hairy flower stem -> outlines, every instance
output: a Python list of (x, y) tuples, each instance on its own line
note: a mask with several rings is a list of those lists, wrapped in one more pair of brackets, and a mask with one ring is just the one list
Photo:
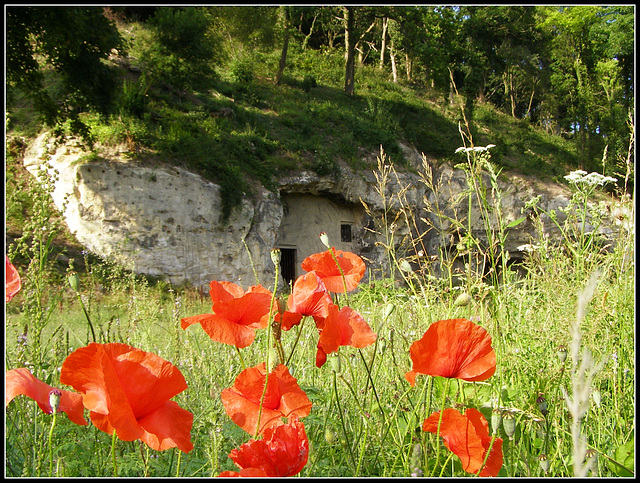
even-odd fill
[(267, 336), (265, 364), (265, 382), (260, 401), (255, 435), (255, 439), (257, 439), (259, 434), (260, 424), (265, 396), (267, 391), (269, 374), (271, 370), (270, 358), (271, 338), (271, 325), (274, 312), (273, 309), (276, 307), (275, 296), (277, 290), (279, 273), (279, 263), (274, 263), (275, 269), (275, 278), (274, 287), (270, 304), (269, 313)]
[(115, 428), (112, 437), (112, 442), (111, 449), (113, 466), (114, 474), (115, 477), (118, 477), (117, 465), (116, 454), (116, 442), (117, 438), (116, 433), (116, 432)]
[(480, 468), (476, 474), (476, 476), (479, 476), (481, 471), (485, 467), (491, 452), (492, 448), (497, 436), (497, 434), (493, 434), (489, 447), (486, 453), (484, 458), (483, 463)]
[(439, 462), (440, 450), (440, 445), (439, 441), (441, 424), (443, 417), (444, 407), (445, 405), (451, 379), (446, 377), (446, 382), (443, 394), (441, 408), (439, 413), (439, 417), (436, 435), (437, 441), (435, 462), (431, 473), (431, 477), (435, 476), (435, 471), (438, 466)]
[(98, 342), (97, 341), (95, 333), (90, 317), (82, 300), (80, 293), (77, 293), (77, 297), (79, 301), (83, 311), (88, 323), (92, 336), (94, 342)]
[(48, 441), (49, 451), (50, 467), (50, 471), (49, 473), (50, 477), (53, 477), (53, 446), (52, 444), (54, 428), (56, 424), (57, 411), (53, 411), (53, 415), (51, 427), (49, 433)]
[(176, 470), (176, 478), (180, 477), (180, 468), (182, 451), (178, 451), (178, 458)]
[(302, 329), (307, 317), (303, 317), (302, 322), (298, 325), (298, 329), (295, 341), (294, 342), (293, 347), (286, 361), (285, 365), (287, 365), (288, 366), (294, 353), (296, 348), (297, 348), (301, 333), (302, 333)]
[(239, 357), (242, 367), (243, 370), (246, 369), (246, 365), (242, 355), (239, 348), (236, 346), (234, 346)]
[(337, 387), (337, 375), (335, 371), (331, 371), (333, 372), (333, 381), (334, 393), (335, 397), (340, 420), (343, 433), (345, 440), (345, 445), (347, 446), (353, 468), (356, 469), (355, 457), (354, 457), (351, 445), (346, 428), (340, 403), (340, 400)]

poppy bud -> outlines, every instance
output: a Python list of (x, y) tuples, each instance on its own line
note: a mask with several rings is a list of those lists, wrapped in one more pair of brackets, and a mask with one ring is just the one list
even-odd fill
[(331, 248), (331, 244), (330, 246), (328, 235), (324, 231), (320, 233), (319, 237), (324, 246), (330, 249)]
[(506, 434), (510, 440), (513, 440), (513, 436), (515, 433), (516, 426), (515, 415), (512, 411), (505, 411), (503, 414), (503, 418), (502, 423)]
[(392, 314), (395, 308), (395, 304), (391, 303), (388, 303), (385, 308), (385, 312), (384, 317), (385, 320)]
[(280, 297), (277, 300), (278, 307), (278, 311), (282, 316), (286, 310), (287, 306), (287, 302), (284, 298)]
[(384, 352), (384, 351), (386, 348), (386, 340), (385, 338), (381, 338), (378, 343), (380, 350), (380, 352)]
[(592, 393), (593, 398), (595, 403), (598, 408), (600, 408), (601, 404), (601, 395), (600, 391), (596, 389)]
[(491, 419), (491, 423), (493, 432), (493, 434), (497, 434), (498, 431), (502, 421), (502, 411), (498, 408), (494, 408), (492, 411)]
[(545, 474), (549, 471), (550, 463), (546, 454), (540, 454), (538, 458), (540, 466), (544, 472)]
[(455, 307), (456, 306), (467, 306), (472, 302), (472, 298), (468, 293), (464, 292), (458, 296), (454, 302)]
[(334, 354), (336, 355), (329, 357), (329, 359), (330, 365), (332, 370), (338, 374), (342, 373), (341, 372), (341, 362), (340, 358), (338, 354)]
[(273, 371), (278, 364), (278, 359), (276, 351), (273, 347), (269, 348), (268, 355), (268, 359), (267, 370), (270, 374)]
[(567, 348), (565, 345), (559, 345), (557, 351), (557, 355), (560, 362), (560, 363), (564, 363), (568, 355)]
[(67, 276), (69, 284), (73, 290), (78, 294), (80, 289), (79, 284), (79, 278), (76, 272), (70, 272)]
[(405, 272), (408, 273), (412, 273), (413, 271), (413, 269), (410, 264), (407, 260), (403, 259), (400, 263), (400, 269)]
[(326, 428), (324, 433), (325, 441), (330, 445), (332, 445), (335, 441), (335, 436), (333, 432), (328, 428)]
[(270, 253), (272, 262), (277, 266), (280, 264), (281, 258), (281, 253), (280, 249), (276, 248), (273, 248)]
[(539, 409), (543, 416), (546, 416), (548, 413), (548, 408), (546, 400), (542, 394), (543, 393), (539, 393), (539, 395), (537, 399), (536, 398), (536, 402), (538, 405)]
[(54, 389), (50, 391), (49, 396), (49, 403), (51, 407), (52, 411), (52, 413), (57, 413), (60, 405), (61, 393), (61, 391), (57, 389)]

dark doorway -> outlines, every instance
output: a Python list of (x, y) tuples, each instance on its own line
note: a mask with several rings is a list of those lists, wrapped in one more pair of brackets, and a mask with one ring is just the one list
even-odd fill
[(280, 265), (283, 279), (287, 284), (291, 284), (295, 282), (296, 276), (296, 267), (297, 263), (296, 258), (297, 258), (296, 253), (297, 250), (294, 248), (280, 248), (281, 254), (281, 260)]

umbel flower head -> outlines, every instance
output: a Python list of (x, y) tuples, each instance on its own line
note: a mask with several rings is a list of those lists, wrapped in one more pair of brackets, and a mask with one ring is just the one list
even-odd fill
[(223, 472), (218, 476), (223, 477), (241, 476), (246, 477), (284, 477), (293, 476), (299, 473), (307, 463), (309, 450), (309, 442), (303, 424), (294, 413), (289, 419), (289, 423), (265, 429), (262, 439), (252, 439), (238, 448), (231, 451), (229, 456), (240, 469), (240, 472), (228, 471)]
[(160, 451), (175, 447), (186, 453), (193, 449), (190, 434), (194, 415), (169, 399), (187, 389), (186, 381), (178, 369), (169, 362), (154, 354), (119, 343), (102, 344), (92, 343), (85, 347), (78, 349), (68, 356), (63, 363), (60, 378), (62, 383), (73, 387), (81, 393), (84, 406), (89, 409), (92, 422), (100, 430), (109, 434), (115, 433), (123, 441), (141, 440), (154, 450)]
[[(222, 391), (221, 398), (226, 412), (233, 421), (249, 434), (255, 434), (259, 423), (261, 428), (256, 432), (261, 433), (267, 428), (283, 424), (282, 418), (295, 414), (299, 417), (304, 417), (310, 414), (312, 404), (304, 391), (298, 386), (297, 381), (289, 372), (285, 365), (279, 364), (267, 375), (265, 362), (256, 366), (245, 369), (236, 378), (233, 386)], [(265, 379), (268, 387), (264, 392)]]
[[(355, 253), (332, 249), (311, 255), (304, 259), (301, 265), (302, 269), (308, 272), (315, 271), (322, 280), (328, 291), (336, 293), (344, 293), (346, 284), (346, 290), (350, 291), (355, 289), (364, 275), (366, 268), (364, 261)], [(339, 269), (333, 256), (335, 256), (340, 266)], [(343, 284), (342, 272), (344, 275), (344, 282)]]
[[(439, 434), (443, 439), (446, 447), (460, 458), (463, 469), (467, 472), (476, 474), (482, 468), (479, 476), (497, 476), (503, 463), (502, 446), (502, 439), (496, 437), (491, 447), (492, 438), (489, 433), (488, 423), (482, 414), (476, 408), (468, 408), (464, 415), (452, 408), (447, 408), (443, 412), (439, 430)], [(438, 427), (440, 419), (440, 412), (435, 412), (424, 421), (422, 429), (427, 432), (438, 433)], [(491, 450), (485, 466), (482, 466), (490, 446)]]
[(34, 400), (43, 412), (50, 414), (53, 412), (52, 401), (55, 405), (55, 399), (51, 397), (51, 393), (55, 391), (60, 395), (57, 399), (58, 411), (65, 412), (71, 421), (79, 425), (86, 425), (88, 424), (83, 415), (84, 409), (82, 399), (82, 395), (74, 392), (63, 390), (59, 390), (41, 381), (31, 374), (27, 368), (19, 368), (7, 371), (5, 377), (5, 407), (18, 395), (24, 395)]
[(418, 373), (449, 378), (455, 378), (470, 381), (484, 381), (493, 375), (496, 369), (496, 356), (491, 344), (491, 337), (484, 328), (466, 319), (448, 319), (435, 322), (428, 329), (420, 340), (414, 342), (410, 348), (410, 353), (413, 364), (413, 368), (405, 376), (412, 386), (415, 385), (415, 378)]
[(264, 329), (268, 324), (268, 318), (272, 295), (270, 291), (260, 285), (250, 287), (246, 292), (236, 284), (229, 282), (211, 281), (209, 294), (212, 301), (212, 313), (193, 316), (181, 319), (181, 326), (184, 330), (191, 325), (199, 323), (212, 340), (242, 348), (247, 347), (255, 340), (255, 329)]

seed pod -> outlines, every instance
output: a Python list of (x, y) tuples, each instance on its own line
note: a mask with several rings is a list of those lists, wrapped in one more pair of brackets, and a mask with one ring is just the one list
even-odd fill
[(545, 416), (545, 418), (548, 413), (548, 408), (546, 400), (542, 394), (543, 393), (539, 393), (537, 400), (536, 398), (536, 402), (538, 405), (539, 409), (543, 416)]
[(69, 284), (73, 290), (78, 294), (80, 289), (79, 284), (79, 278), (76, 272), (70, 272), (67, 276)]
[(467, 306), (472, 303), (472, 298), (468, 293), (464, 292), (458, 296), (454, 302), (455, 307), (456, 306)]
[(564, 345), (559, 345), (557, 351), (557, 355), (560, 362), (562, 364), (564, 363), (566, 359), (568, 354), (567, 347)]
[(61, 391), (57, 389), (54, 389), (50, 391), (49, 396), (49, 403), (51, 407), (52, 411), (52, 413), (56, 413), (58, 411), (60, 404), (61, 395)]
[(549, 471), (550, 463), (546, 454), (540, 454), (538, 458), (540, 466), (544, 472), (545, 474)]
[(331, 244), (330, 246), (328, 235), (324, 231), (320, 233), (319, 237), (324, 246), (330, 249), (331, 248)]
[(335, 436), (333, 432), (330, 428), (326, 428), (324, 433), (325, 441), (330, 445), (332, 445), (335, 441)]
[(495, 408), (492, 410), (491, 421), (491, 422), (493, 434), (497, 434), (499, 429), (502, 422), (502, 412), (499, 408)]
[(330, 359), (329, 360), (330, 364), (332, 370), (338, 374), (342, 373), (341, 372), (341, 362), (340, 358), (338, 354), (336, 354), (328, 358)]
[(510, 440), (513, 440), (513, 436), (515, 433), (516, 427), (515, 414), (510, 411), (505, 411), (503, 414), (503, 418), (502, 423), (506, 434)]

